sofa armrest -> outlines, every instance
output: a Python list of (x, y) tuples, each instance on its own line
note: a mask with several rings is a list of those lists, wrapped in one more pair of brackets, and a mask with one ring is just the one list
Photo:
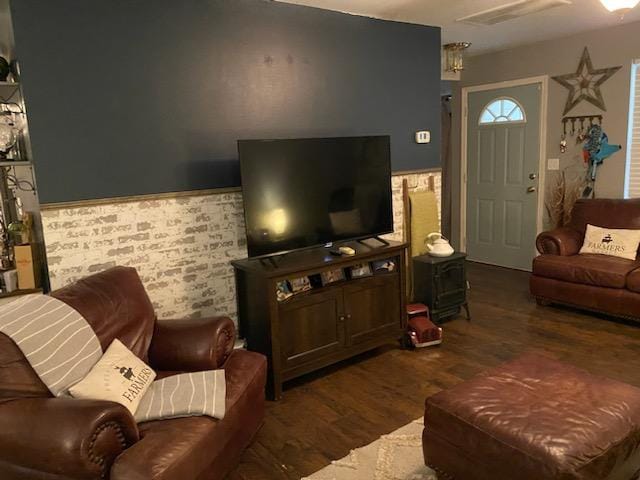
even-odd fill
[[(130, 412), (123, 406), (113, 402), (67, 398), (24, 398), (0, 404), (0, 464), (16, 466), (16, 470), (33, 470), (66, 478), (88, 479), (106, 478), (116, 457), (140, 438), (137, 426)], [(4, 477), (0, 466), (0, 479)]]
[(577, 254), (582, 246), (583, 242), (583, 235), (576, 230), (566, 227), (562, 227), (554, 230), (543, 232), (539, 234), (536, 240), (536, 244), (538, 251), (542, 254), (549, 254), (565, 256), (569, 256)]
[(175, 320), (158, 320), (156, 324), (149, 352), (149, 359), (152, 367), (159, 370), (172, 371), (196, 371), (216, 369), (222, 367), (234, 347), (236, 331), (233, 321), (227, 317), (209, 317), (211, 318)]

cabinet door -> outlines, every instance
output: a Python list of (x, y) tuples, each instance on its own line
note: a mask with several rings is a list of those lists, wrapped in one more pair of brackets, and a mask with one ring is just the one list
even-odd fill
[(441, 309), (449, 307), (462, 305), (465, 301), (466, 295), (466, 284), (465, 265), (464, 260), (445, 262), (437, 266), (434, 278), (435, 302), (434, 309)]
[(396, 274), (384, 274), (354, 281), (344, 287), (344, 294), (346, 321), (346, 332), (349, 345), (353, 345), (401, 331), (402, 322), (400, 296), (400, 276)]
[(331, 288), (319, 292), (292, 299), (280, 306), (280, 333), (279, 338), (282, 363), (283, 368), (293, 367), (330, 354), (342, 348), (345, 343), (342, 289), (338, 288)]

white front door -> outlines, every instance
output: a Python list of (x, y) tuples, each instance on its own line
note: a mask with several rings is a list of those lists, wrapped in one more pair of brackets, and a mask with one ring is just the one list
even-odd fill
[(541, 83), (468, 93), (467, 142), (466, 247), (469, 260), (530, 271), (534, 254), (537, 231), (540, 148)]

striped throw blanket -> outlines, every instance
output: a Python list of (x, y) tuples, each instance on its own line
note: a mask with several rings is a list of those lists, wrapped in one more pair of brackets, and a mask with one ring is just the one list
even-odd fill
[[(74, 309), (60, 300), (44, 295), (27, 295), (0, 308), (0, 332), (12, 339), (20, 349), (36, 373), (55, 397), (68, 396), (71, 387), (86, 377), (103, 355), (100, 343), (89, 323)], [(135, 413), (136, 422), (141, 422), (165, 418), (205, 415), (221, 419), (225, 413), (226, 387), (224, 369), (175, 375), (153, 382), (143, 398)]]
[(54, 396), (65, 396), (70, 386), (83, 379), (103, 354), (99, 341), (90, 325), (77, 311), (65, 303), (52, 297), (41, 295), (28, 295), (6, 305), (0, 311), (0, 332), (11, 338), (21, 350), (37, 374)]
[(225, 410), (226, 387), (224, 369), (181, 374), (168, 377), (154, 381), (142, 399), (135, 414), (135, 420), (139, 423), (164, 418), (172, 418), (189, 416), (204, 415), (220, 419), (224, 418)]

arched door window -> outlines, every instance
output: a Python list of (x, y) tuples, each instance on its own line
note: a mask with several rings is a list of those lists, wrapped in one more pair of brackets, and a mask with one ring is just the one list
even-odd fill
[(501, 97), (490, 102), (483, 110), (480, 116), (479, 124), (482, 125), (500, 123), (521, 123), (526, 122), (525, 112), (519, 103), (514, 99), (505, 97)]

